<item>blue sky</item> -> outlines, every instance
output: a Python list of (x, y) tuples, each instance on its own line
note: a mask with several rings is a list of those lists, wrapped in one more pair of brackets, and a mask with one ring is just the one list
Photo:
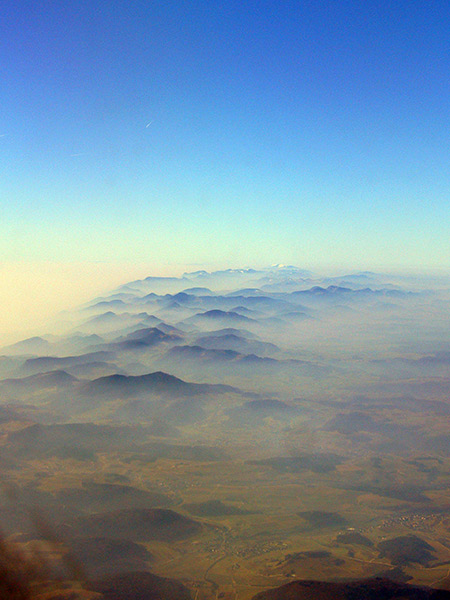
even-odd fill
[(233, 266), (288, 262), (302, 266), (439, 268), (450, 266), (449, 234), (450, 128), (450, 7), (448, 2), (276, 1), (70, 1), (6, 2), (2, 8), (0, 144), (0, 257), (3, 261), (145, 262), (149, 264), (226, 263)]

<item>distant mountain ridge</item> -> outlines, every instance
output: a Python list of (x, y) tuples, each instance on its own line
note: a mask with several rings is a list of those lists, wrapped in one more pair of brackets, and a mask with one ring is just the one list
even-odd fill
[(210, 393), (225, 393), (237, 390), (234, 387), (224, 385), (204, 384), (190, 383), (161, 371), (145, 374), (147, 375), (136, 376), (114, 375), (98, 378), (84, 385), (81, 391), (85, 395), (107, 395), (114, 394), (123, 397), (131, 397), (147, 393), (160, 394), (180, 394), (183, 396), (193, 396)]

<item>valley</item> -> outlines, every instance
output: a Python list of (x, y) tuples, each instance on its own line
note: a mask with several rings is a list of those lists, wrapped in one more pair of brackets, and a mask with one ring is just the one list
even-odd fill
[(261, 271), (247, 270), (191, 273), (179, 278), (153, 278), (132, 282), (66, 316), (65, 330), (21, 341), (2, 350), (0, 390), (0, 527), (6, 542), (29, 557), (39, 553), (55, 580), (67, 580), (76, 598), (90, 598), (94, 592), (110, 599), (113, 578), (133, 576), (146, 589), (165, 589), (166, 598), (248, 600), (291, 582), (311, 580), (344, 585), (369, 579), (407, 587), (424, 586), (444, 597), (450, 588), (450, 403), (449, 290), (371, 273), (319, 279), (292, 266)]

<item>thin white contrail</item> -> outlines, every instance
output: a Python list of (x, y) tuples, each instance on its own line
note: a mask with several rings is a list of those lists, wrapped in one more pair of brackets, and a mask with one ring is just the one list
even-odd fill
[(150, 121), (150, 122), (146, 124), (146, 128), (148, 128), (153, 122), (153, 120)]

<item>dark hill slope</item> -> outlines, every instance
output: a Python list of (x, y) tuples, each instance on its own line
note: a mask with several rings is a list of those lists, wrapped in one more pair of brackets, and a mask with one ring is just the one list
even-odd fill
[(70, 387), (79, 382), (77, 378), (62, 370), (56, 370), (37, 374), (22, 378), (11, 378), (0, 381), (1, 388), (11, 392), (15, 391), (20, 392), (26, 391), (31, 392), (35, 390), (39, 390), (55, 388), (65, 388)]
[(166, 507), (173, 504), (173, 500), (166, 495), (156, 491), (151, 492), (126, 485), (103, 483), (98, 483), (86, 480), (81, 488), (76, 488), (64, 489), (57, 493), (57, 499), (65, 505), (81, 509), (87, 509), (91, 511), (102, 510), (102, 511), (120, 509), (126, 507), (129, 509), (135, 508)]
[(97, 352), (92, 352), (79, 355), (62, 357), (52, 357), (48, 356), (30, 359), (26, 360), (22, 368), (22, 372), (30, 374), (35, 374), (67, 368), (71, 366), (84, 364), (94, 361), (107, 361), (113, 359), (115, 355), (112, 353), (104, 351), (99, 351)]
[[(280, 456), (264, 459), (251, 461), (251, 464), (264, 465), (272, 468), (281, 473), (293, 473), (300, 472), (304, 470), (309, 470), (318, 473), (326, 473), (334, 471), (336, 467), (343, 462), (343, 458), (333, 453), (302, 453), (297, 456)], [(318, 511), (308, 511), (313, 514)]]
[(41, 337), (32, 337), (15, 343), (11, 345), (3, 347), (2, 352), (9, 354), (38, 354), (48, 352), (50, 349), (51, 345), (48, 341)]
[(443, 590), (435, 590), (430, 588), (414, 586), (378, 578), (341, 583), (336, 583), (304, 580), (289, 583), (277, 588), (258, 593), (252, 600), (450, 600), (450, 592)]
[(246, 354), (257, 354), (264, 355), (278, 352), (279, 348), (275, 344), (257, 341), (258, 340), (249, 340), (235, 334), (229, 334), (225, 335), (215, 335), (201, 336), (195, 340), (195, 344), (206, 349), (225, 350), (231, 350)]
[(137, 443), (146, 437), (146, 431), (140, 427), (124, 426), (98, 425), (90, 423), (73, 423), (69, 424), (42, 425), (34, 424), (19, 430), (11, 432), (7, 437), (7, 445), (4, 450), (5, 454), (20, 458), (32, 456), (37, 457), (60, 456), (70, 457), (87, 456), (97, 451), (111, 451), (124, 448), (133, 449)]
[(99, 378), (83, 386), (80, 391), (83, 396), (113, 396), (117, 398), (130, 398), (146, 394), (161, 395), (194, 396), (213, 393), (218, 394), (236, 391), (236, 389), (225, 385), (199, 384), (187, 382), (166, 373), (160, 371), (140, 376), (133, 376), (115, 375)]
[(144, 350), (162, 343), (177, 343), (182, 339), (181, 336), (173, 332), (166, 333), (155, 327), (149, 328), (142, 328), (132, 332), (128, 335), (119, 337), (112, 342), (104, 345), (104, 348), (111, 351), (119, 351), (139, 349), (143, 349)]
[(166, 341), (170, 342), (180, 338), (182, 336), (175, 334), (168, 334), (164, 332), (157, 327), (152, 327), (148, 328), (145, 328), (133, 331), (122, 339), (127, 340), (140, 340), (147, 344), (147, 345), (151, 345), (162, 341)]
[(166, 542), (184, 539), (200, 533), (203, 527), (200, 523), (171, 510), (165, 509), (121, 509), (115, 511), (80, 517), (72, 522), (67, 532), (70, 536), (72, 532), (81, 537), (89, 536), (117, 538), (139, 541), (161, 540)]
[(393, 564), (400, 565), (405, 565), (414, 562), (426, 566), (435, 558), (433, 554), (434, 548), (416, 535), (408, 535), (406, 536), (401, 536), (388, 540), (381, 541), (378, 545), (378, 549), (381, 555), (389, 558)]
[(93, 577), (103, 577), (107, 575), (113, 575), (136, 569), (145, 569), (148, 567), (147, 563), (152, 560), (152, 555), (148, 552), (144, 546), (127, 540), (87, 537), (89, 538), (78, 538), (70, 541), (69, 553), (81, 566), (84, 572)]
[(184, 323), (188, 324), (203, 325), (207, 325), (213, 323), (217, 323), (227, 325), (250, 325), (257, 322), (255, 320), (231, 311), (225, 311), (217, 309), (213, 309), (203, 313), (199, 313), (189, 318), (185, 319)]
[(353, 544), (365, 546), (369, 547), (373, 547), (373, 542), (368, 538), (360, 533), (356, 531), (347, 531), (345, 532), (339, 533), (335, 541), (340, 544)]
[(256, 372), (260, 375), (274, 374), (284, 374), (296, 377), (308, 377), (319, 378), (328, 376), (330, 372), (330, 367), (294, 359), (277, 359), (269, 357), (263, 357), (253, 354), (242, 354), (233, 350), (215, 349), (206, 349), (200, 346), (180, 345), (169, 349), (157, 362), (158, 366), (166, 370), (177, 370), (181, 368), (185, 369), (189, 376), (200, 376), (207, 369), (216, 376), (231, 375), (238, 374), (245, 377), (254, 377)]
[(226, 328), (215, 330), (210, 331), (206, 331), (202, 334), (205, 336), (211, 336), (218, 337), (226, 335), (235, 335), (242, 338), (258, 339), (258, 336), (254, 333), (251, 332), (246, 329), (239, 328), (239, 329), (231, 327), (224, 327)]
[(157, 576), (146, 571), (137, 571), (126, 573), (96, 581), (90, 583), (87, 587), (91, 590), (102, 594), (101, 598), (105, 600), (192, 600), (192, 597), (188, 589), (180, 582), (176, 580)]

